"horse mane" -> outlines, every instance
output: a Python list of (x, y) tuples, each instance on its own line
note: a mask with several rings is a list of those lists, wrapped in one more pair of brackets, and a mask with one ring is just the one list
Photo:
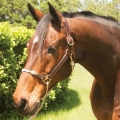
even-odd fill
[(96, 17), (101, 18), (108, 20), (110, 20), (114, 22), (118, 22), (116, 19), (110, 16), (108, 16), (98, 15), (90, 11), (82, 11), (80, 12), (70, 13), (66, 12), (62, 12), (62, 15), (67, 18), (71, 18), (78, 17), (82, 16), (92, 18)]
[(62, 12), (62, 15), (67, 18), (81, 17), (85, 17), (86, 18), (91, 19), (102, 24), (104, 24), (110, 26), (111, 25), (113, 27), (120, 28), (120, 26), (117, 20), (114, 18), (110, 16), (105, 16), (96, 14), (90, 11), (82, 11), (80, 12), (70, 13), (66, 12)]

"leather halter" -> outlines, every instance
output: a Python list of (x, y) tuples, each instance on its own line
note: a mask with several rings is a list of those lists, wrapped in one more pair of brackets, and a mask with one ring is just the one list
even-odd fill
[(73, 48), (74, 42), (72, 37), (71, 37), (69, 29), (68, 24), (65, 18), (66, 31), (67, 37), (67, 47), (66, 52), (60, 61), (57, 65), (49, 74), (45, 75), (40, 74), (32, 70), (29, 70), (24, 68), (23, 67), (22, 72), (26, 72), (32, 74), (30, 75), (36, 76), (42, 80), (46, 85), (48, 81), (49, 83), (50, 81), (53, 77), (58, 71), (69, 57), (71, 61), (70, 64), (72, 66), (72, 70), (74, 66), (74, 62), (72, 58), (73, 54)]
[(23, 67), (22, 72), (26, 72), (31, 74), (32, 75), (37, 77), (43, 81), (47, 86), (46, 87), (46, 92), (43, 98), (42, 99), (43, 101), (41, 105), (40, 106), (39, 110), (37, 112), (42, 108), (45, 98), (47, 97), (49, 84), (54, 75), (55, 75), (62, 66), (66, 61), (69, 57), (71, 61), (70, 64), (72, 68), (73, 71), (74, 66), (74, 62), (72, 58), (73, 56), (73, 48), (74, 42), (72, 36), (71, 38), (69, 27), (67, 22), (65, 18), (65, 27), (66, 25), (65, 29), (66, 27), (67, 42), (67, 47), (66, 51), (64, 55), (57, 65), (49, 74), (45, 75), (40, 74), (32, 70), (29, 70), (24, 68)]

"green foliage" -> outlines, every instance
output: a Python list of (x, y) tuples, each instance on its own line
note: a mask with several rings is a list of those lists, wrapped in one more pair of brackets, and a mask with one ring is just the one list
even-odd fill
[[(21, 67), (22, 69), (25, 63), (27, 53), (26, 46), (27, 41), (29, 40), (32, 35), (34, 31), (26, 28), (27, 27), (12, 27), (7, 23), (2, 22), (1, 24), (0, 22), (0, 119), (4, 116), (8, 117), (11, 112), (14, 111), (13, 99), (12, 96), (15, 89), (17, 83), (17, 79), (18, 79), (21, 72)], [(60, 103), (65, 98), (65, 94), (64, 94), (67, 89), (67, 88), (69, 80), (68, 78), (67, 80), (61, 83), (58, 83), (56, 87), (50, 92), (50, 94), (47, 99), (44, 106), (43, 111), (46, 111), (49, 104), (54, 101), (56, 105)]]
[(47, 2), (49, 2), (58, 10), (62, 12), (73, 12), (78, 11), (78, 9), (80, 5), (80, 1), (78, 0), (70, 1), (72, 0), (50, 0), (44, 1), (45, 0), (41, 1), (40, 8), (40, 10), (44, 13), (48, 13), (48, 7)]
[(17, 0), (19, 1), (13, 0), (0, 0), (0, 22), (7, 21), (12, 24), (19, 26), (24, 25), (28, 27), (29, 28), (34, 28), (36, 23), (32, 18), (32, 17), (29, 16), (29, 12), (27, 7), (27, 3), (31, 3), (35, 5), (39, 4), (38, 3), (37, 0)]
[(10, 103), (13, 103), (12, 95), (14, 90), (15, 90), (17, 80), (20, 73), (20, 70), (24, 63), (26, 56), (25, 58), (24, 51), (25, 45), (27, 41), (28, 39), (29, 41), (30, 36), (33, 31), (31, 30), (26, 29), (26, 27), (9, 27), (11, 26), (7, 23), (0, 23), (0, 113), (7, 110), (7, 112), (13, 109), (13, 104)]
[(63, 101), (66, 101), (67, 97), (66, 99), (65, 92), (67, 92), (68, 84), (70, 80), (70, 78), (67, 78), (67, 79), (61, 82), (59, 82), (49, 94), (48, 98), (47, 98), (43, 107), (44, 108), (43, 111), (48, 109), (49, 108), (50, 108), (54, 105), (55, 106), (59, 105), (63, 103)]
[(44, 13), (48, 13), (48, 6), (47, 2), (49, 1), (55, 8), (61, 11), (66, 11), (70, 12), (77, 11), (79, 6), (79, 0), (75, 0), (73, 1), (69, 0), (63, 1), (65, 0), (39, 0), (40, 1), (40, 5), (39, 6), (38, 0), (18, 0), (19, 1), (14, 0), (10, 0), (4, 1), (6, 0), (0, 0), (0, 22), (8, 21), (10, 23), (16, 26), (27, 26), (29, 28), (35, 28), (36, 24), (35, 20), (33, 20), (31, 16), (27, 7), (27, 3), (31, 3), (35, 8), (39, 9)]

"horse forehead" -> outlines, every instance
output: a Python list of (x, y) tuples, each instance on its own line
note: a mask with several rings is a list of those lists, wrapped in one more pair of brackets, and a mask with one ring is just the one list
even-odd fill
[(51, 25), (50, 24), (46, 37), (47, 35), (47, 38), (55, 40), (58, 40), (62, 38), (63, 36), (63, 32), (62, 34), (60, 29), (61, 28), (59, 28), (55, 26), (54, 27)]

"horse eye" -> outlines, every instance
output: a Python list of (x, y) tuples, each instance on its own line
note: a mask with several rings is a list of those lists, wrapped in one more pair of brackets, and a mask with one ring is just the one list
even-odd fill
[(56, 51), (56, 48), (52, 46), (51, 46), (47, 48), (47, 53), (50, 53), (48, 54), (53, 53)]

